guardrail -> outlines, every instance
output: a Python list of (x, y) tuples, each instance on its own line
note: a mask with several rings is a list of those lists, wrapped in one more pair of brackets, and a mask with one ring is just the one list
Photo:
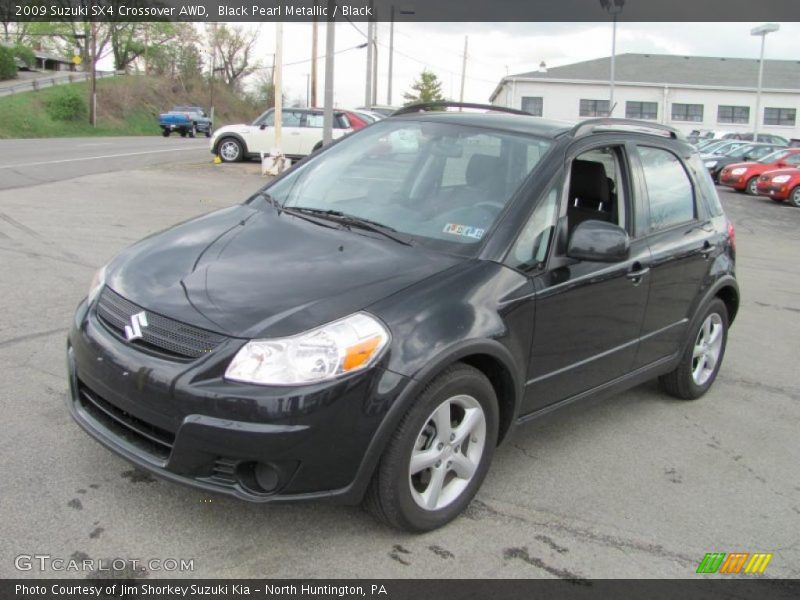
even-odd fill
[[(47, 87), (89, 80), (91, 78), (91, 74), (87, 72), (70, 72), (63, 75), (54, 75), (51, 77), (44, 77), (33, 79), (10, 85), (4, 85), (0, 81), (0, 96), (13, 94), (21, 92), (35, 91)], [(104, 78), (118, 75), (115, 71), (104, 72), (96, 72), (96, 78)]]

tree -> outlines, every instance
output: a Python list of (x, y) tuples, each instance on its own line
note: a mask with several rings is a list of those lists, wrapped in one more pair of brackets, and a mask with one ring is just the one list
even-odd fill
[(0, 81), (5, 80), (12, 79), (17, 77), (17, 67), (12, 50), (4, 46), (0, 46)]
[(419, 79), (414, 81), (411, 87), (412, 93), (407, 92), (403, 94), (406, 106), (412, 104), (424, 102), (433, 102), (446, 100), (441, 91), (442, 83), (432, 71), (426, 69), (422, 71)]
[(211, 45), (216, 54), (225, 84), (232, 89), (238, 89), (243, 79), (259, 68), (258, 62), (254, 59), (256, 42), (258, 35), (258, 29), (248, 31), (242, 27), (220, 24), (211, 35)]

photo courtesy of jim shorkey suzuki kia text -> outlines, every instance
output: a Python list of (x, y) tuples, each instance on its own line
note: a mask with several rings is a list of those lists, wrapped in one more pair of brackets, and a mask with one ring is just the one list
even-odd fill
[(83, 598), (87, 597), (107, 598), (112, 597), (130, 597), (193, 598), (199, 596), (228, 597), (246, 597), (258, 595), (283, 597), (302, 596), (368, 597), (387, 598), (391, 595), (384, 584), (354, 585), (290, 584), (277, 585), (267, 584), (248, 584), (226, 583), (209, 585), (197, 584), (153, 584), (142, 582), (133, 585), (119, 582), (104, 584), (16, 584), (14, 590), (17, 597), (46, 596)]

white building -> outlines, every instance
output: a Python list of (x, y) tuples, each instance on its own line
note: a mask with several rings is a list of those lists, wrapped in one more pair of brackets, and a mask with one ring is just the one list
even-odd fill
[[(686, 133), (699, 129), (729, 132), (753, 132), (755, 124), (756, 89), (758, 78), (758, 60), (648, 54), (621, 54), (616, 57), (613, 116), (650, 120), (672, 126)], [(549, 119), (572, 121), (609, 114), (610, 56), (559, 67), (504, 77), (489, 98), (492, 104), (521, 109)], [(776, 134), (788, 138), (800, 138), (800, 124), (797, 119), (800, 106), (800, 61), (780, 60), (764, 60), (759, 132)]]

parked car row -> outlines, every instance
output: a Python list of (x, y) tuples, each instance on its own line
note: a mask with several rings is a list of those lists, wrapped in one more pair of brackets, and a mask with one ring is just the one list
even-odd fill
[(726, 132), (722, 131), (704, 130), (695, 129), (691, 131), (687, 138), (689, 142), (697, 145), (701, 142), (719, 140), (733, 140), (754, 141), (784, 145), (788, 145), (789, 141), (785, 138), (781, 136), (772, 134), (760, 133), (757, 136), (753, 133)]

